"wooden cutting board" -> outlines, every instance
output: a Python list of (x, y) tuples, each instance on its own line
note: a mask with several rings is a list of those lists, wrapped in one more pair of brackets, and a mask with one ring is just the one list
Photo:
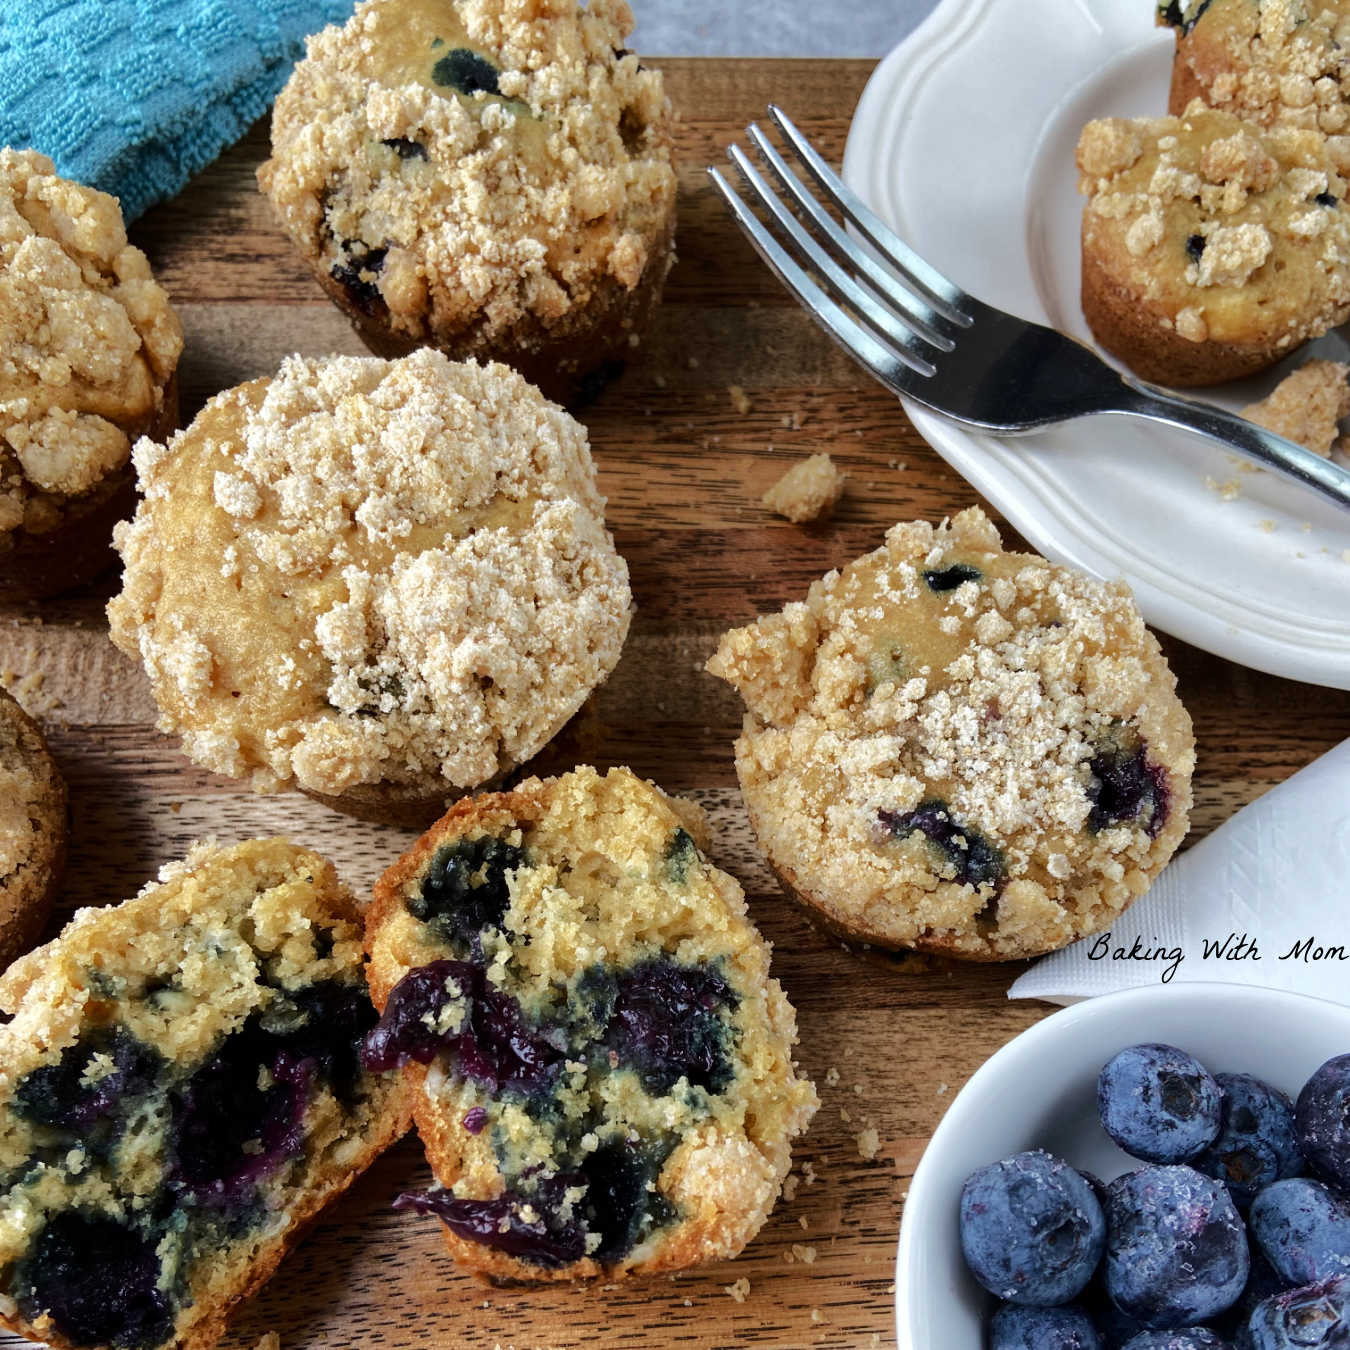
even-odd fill
[[(443, 1255), (436, 1223), (389, 1210), (396, 1191), (429, 1179), (415, 1137), (390, 1152), (320, 1221), (260, 1295), (239, 1311), (227, 1345), (247, 1348), (275, 1329), (284, 1348), (462, 1346), (477, 1350), (589, 1347), (865, 1347), (893, 1343), (893, 1256), (905, 1192), (925, 1143), (955, 1092), (992, 1052), (1050, 1010), (1005, 999), (1022, 966), (985, 968), (850, 952), (813, 928), (778, 893), (752, 845), (735, 782), (730, 745), (742, 715), (737, 697), (699, 669), (721, 631), (802, 595), (811, 579), (875, 546), (895, 520), (942, 517), (977, 499), (919, 438), (894, 400), (847, 361), (789, 299), (732, 226), (702, 172), (770, 101), (780, 101), (836, 163), (871, 62), (673, 60), (662, 63), (681, 122), (680, 260), (643, 356), (585, 413), (617, 544), (630, 563), (638, 613), (620, 668), (537, 767), (624, 764), (704, 803), (720, 831), (713, 858), (745, 884), (754, 917), (776, 948), (775, 967), (799, 1013), (801, 1063), (819, 1087), (823, 1108), (796, 1152), (796, 1188), (739, 1261), (678, 1276), (598, 1288), (492, 1289), (456, 1272)], [(0, 675), (43, 719), (72, 791), (74, 828), (64, 909), (125, 899), (198, 836), (237, 838), (282, 831), (327, 853), (361, 892), (409, 844), (410, 834), (351, 821), (295, 794), (261, 798), (192, 766), (156, 730), (145, 678), (109, 644), (102, 610), (117, 581), (116, 577), (31, 611), (0, 611)], [(184, 417), (220, 388), (272, 371), (285, 353), (362, 352), (350, 330), (295, 259), (253, 183), (267, 139), (263, 126), (133, 230), (184, 315)], [(1200, 740), (1193, 840), (1350, 734), (1350, 695), (1274, 680), (1164, 638)], [(832, 522), (800, 529), (767, 514), (758, 497), (788, 464), (825, 449), (850, 473), (849, 491)], [(875, 1158), (862, 1157), (857, 1136), (872, 1127), (880, 1140)], [(734, 407), (730, 385), (744, 389), (750, 409)]]

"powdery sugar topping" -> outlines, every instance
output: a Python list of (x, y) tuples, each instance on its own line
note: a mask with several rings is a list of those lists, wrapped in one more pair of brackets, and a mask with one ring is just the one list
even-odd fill
[(144, 505), (116, 539), (127, 566), (125, 591), (109, 606), (115, 642), (143, 659), (154, 683), (163, 729), (181, 732), (189, 755), (266, 790), (291, 781), (329, 795), (382, 781), (435, 791), (476, 786), (536, 753), (616, 664), (631, 614), (626, 568), (607, 534), (583, 428), (506, 367), (457, 364), (425, 348), (396, 363), (365, 358), (287, 359), (276, 377), (221, 394), (165, 448), (137, 445)]

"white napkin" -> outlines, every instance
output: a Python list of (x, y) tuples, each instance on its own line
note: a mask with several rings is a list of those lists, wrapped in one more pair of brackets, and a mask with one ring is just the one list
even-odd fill
[(1181, 981), (1218, 981), (1287, 989), (1350, 1005), (1350, 744), (1349, 740), (1245, 808), (1170, 865), (1146, 895), (1117, 920), (1110, 930), (1042, 959), (1012, 985), (1008, 996), (1069, 1003), (1132, 986)]

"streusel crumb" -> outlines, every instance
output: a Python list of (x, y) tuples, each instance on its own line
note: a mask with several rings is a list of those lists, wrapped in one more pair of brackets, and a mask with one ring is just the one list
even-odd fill
[(167, 446), (142, 440), (134, 451), (145, 501), (115, 539), (126, 564), (125, 590), (108, 606), (114, 642), (145, 662), (165, 730), (181, 733), (186, 754), (217, 772), (250, 778), (259, 791), (292, 783), (331, 796), (357, 785), (392, 783), (437, 790), (475, 786), (536, 754), (617, 663), (631, 614), (627, 570), (607, 533), (584, 428), (504, 366), (455, 363), (425, 348), (395, 363), (368, 358), (287, 359), (277, 375), (221, 393)]
[(153, 423), (182, 348), (182, 329), (165, 292), (153, 280), (145, 255), (128, 243), (118, 203), (112, 196), (57, 177), (50, 159), (31, 151), (0, 149), (0, 535), (51, 533), (63, 520), (66, 500), (88, 495), (128, 461), (132, 440)]
[(1123, 583), (1109, 585), (1031, 555), (1004, 553), (993, 525), (974, 507), (937, 528), (923, 522), (894, 526), (883, 547), (813, 585), (806, 599), (725, 636), (707, 668), (739, 689), (749, 710), (736, 747), (737, 770), (753, 826), (770, 862), (784, 883), (838, 931), (879, 944), (940, 950), (975, 959), (1004, 959), (1047, 951), (1106, 925), (1147, 886), (1186, 833), (1194, 752), (1190, 721), (1174, 692), (1175, 682)]
[(836, 467), (828, 453), (817, 453), (791, 467), (762, 497), (763, 505), (796, 524), (818, 519), (830, 514), (843, 493), (847, 475)]
[(1266, 398), (1243, 409), (1242, 416), (1323, 456), (1329, 456), (1339, 434), (1339, 423), (1350, 414), (1350, 365), (1324, 360), (1310, 360), (1282, 380)]

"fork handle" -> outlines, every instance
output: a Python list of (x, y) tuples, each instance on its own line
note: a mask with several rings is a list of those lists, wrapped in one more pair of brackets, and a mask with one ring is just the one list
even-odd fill
[(1128, 393), (1118, 410), (1148, 418), (1213, 437), (1302, 482), (1343, 506), (1350, 506), (1350, 471), (1298, 444), (1224, 409), (1194, 400), (1181, 398), (1127, 376), (1121, 377)]

